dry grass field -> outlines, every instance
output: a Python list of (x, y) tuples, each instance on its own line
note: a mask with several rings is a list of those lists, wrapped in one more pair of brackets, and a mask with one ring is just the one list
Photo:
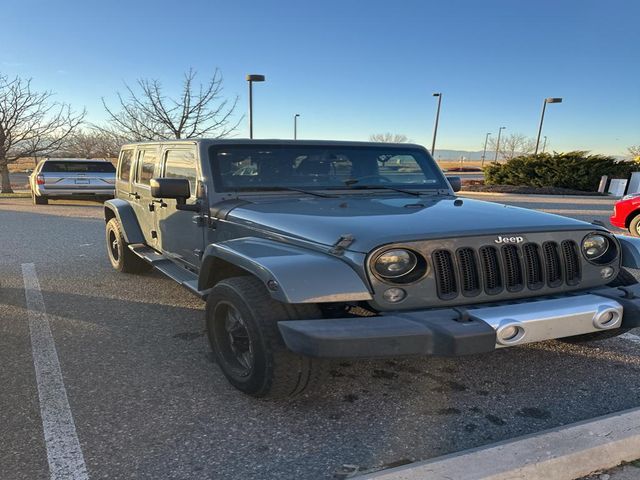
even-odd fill
[[(462, 166), (463, 167), (471, 167), (480, 168), (483, 163), (479, 160), (466, 160), (461, 164), (460, 160), (455, 160), (440, 160), (436, 163), (440, 166), (440, 168), (444, 170), (450, 168), (454, 168)], [(491, 163), (491, 160), (487, 159), (485, 162), (485, 166)]]
[[(25, 169), (30, 169), (32, 170), (35, 166), (37, 162), (32, 158), (22, 158), (10, 164), (9, 164), (8, 168), (10, 173), (17, 172), (24, 172)], [(36, 160), (39, 161), (40, 159)]]

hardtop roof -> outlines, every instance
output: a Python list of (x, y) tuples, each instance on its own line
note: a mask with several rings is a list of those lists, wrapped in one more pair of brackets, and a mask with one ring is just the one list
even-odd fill
[(174, 139), (158, 141), (149, 141), (124, 144), (121, 148), (149, 145), (166, 145), (189, 144), (201, 144), (205, 146), (222, 145), (242, 145), (246, 146), (257, 145), (285, 145), (308, 146), (331, 146), (354, 147), (374, 147), (397, 148), (412, 148), (425, 149), (422, 145), (407, 143), (370, 142), (360, 141), (326, 140), (294, 140), (272, 139), (221, 139), (199, 138), (191, 139)]

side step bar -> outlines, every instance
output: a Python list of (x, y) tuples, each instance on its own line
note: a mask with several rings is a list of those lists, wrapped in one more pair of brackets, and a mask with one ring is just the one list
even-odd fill
[(209, 289), (202, 291), (198, 290), (198, 276), (194, 273), (176, 264), (161, 254), (149, 247), (143, 244), (133, 244), (128, 246), (130, 250), (142, 259), (149, 263), (156, 269), (184, 287), (192, 293), (203, 299), (208, 297)]

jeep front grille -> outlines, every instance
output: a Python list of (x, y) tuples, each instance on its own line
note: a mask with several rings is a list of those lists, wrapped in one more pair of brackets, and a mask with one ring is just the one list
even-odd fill
[(575, 242), (565, 240), (561, 244), (564, 259), (566, 274), (566, 283), (573, 286), (579, 283), (581, 275), (580, 266), (580, 262), (578, 254), (578, 248)]
[(481, 292), (481, 286), (478, 265), (476, 258), (476, 254), (472, 248), (460, 248), (457, 252), (458, 264), (460, 273), (462, 294), (466, 296), (474, 296)]
[(446, 249), (440, 249), (433, 251), (432, 257), (438, 294), (441, 299), (449, 300), (460, 296), (475, 296), (483, 292), (489, 295), (495, 295), (505, 290), (509, 292), (518, 292), (524, 289), (535, 290), (541, 289), (546, 285), (553, 288), (563, 285), (576, 286), (581, 278), (579, 253), (577, 244), (571, 240), (566, 240), (558, 244), (554, 242), (545, 242), (541, 245), (534, 243), (527, 243), (521, 246), (512, 244), (504, 245), (500, 247), (484, 246), (477, 250), (467, 247), (458, 249), (455, 253)]
[(543, 245), (545, 271), (547, 282), (550, 287), (557, 287), (562, 284), (563, 279), (562, 274), (562, 269), (558, 246), (555, 242), (545, 242)]
[(434, 269), (436, 273), (438, 293), (440, 298), (447, 299), (455, 298), (458, 295), (456, 277), (452, 256), (450, 252), (446, 250), (437, 250), (433, 255)]

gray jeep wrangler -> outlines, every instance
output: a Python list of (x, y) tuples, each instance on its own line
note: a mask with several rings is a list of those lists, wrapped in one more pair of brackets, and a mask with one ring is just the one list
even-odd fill
[(424, 147), (416, 145), (322, 141), (210, 140), (203, 139), (124, 145), (119, 156), (115, 199), (105, 203), (107, 253), (114, 269), (136, 274), (154, 267), (206, 300), (207, 334), (216, 359), (225, 376), (237, 389), (255, 396), (288, 396), (299, 394), (319, 379), (326, 359), (415, 355), (467, 355), (549, 339), (565, 338), (574, 341), (609, 337), (640, 325), (640, 287), (626, 268), (640, 268), (640, 240), (613, 235), (602, 226), (535, 211), (455, 197), (460, 179), (446, 179)]

